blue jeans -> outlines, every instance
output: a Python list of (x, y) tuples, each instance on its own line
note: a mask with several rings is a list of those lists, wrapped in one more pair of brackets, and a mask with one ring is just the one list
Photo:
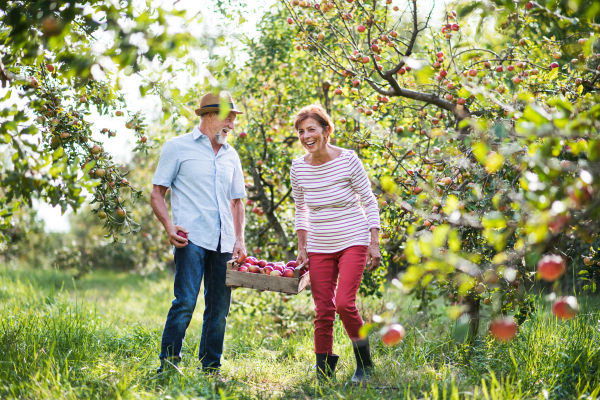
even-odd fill
[(181, 350), (185, 334), (193, 315), (201, 285), (201, 281), (204, 275), (204, 292), (205, 304), (199, 354), (199, 358), (204, 369), (217, 369), (221, 367), (220, 360), (222, 355), (227, 317), (230, 309), (231, 299), (231, 289), (225, 285), (226, 275), (226, 263), (232, 258), (232, 253), (221, 253), (219, 244), (216, 251), (207, 250), (189, 242), (184, 248), (176, 248), (174, 258), (176, 266), (174, 285), (174, 299), (168, 314), (162, 338), (160, 359), (168, 359), (178, 361), (181, 357)]

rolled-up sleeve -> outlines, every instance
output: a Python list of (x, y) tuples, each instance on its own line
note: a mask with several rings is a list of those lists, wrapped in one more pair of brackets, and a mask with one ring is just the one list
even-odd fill
[(292, 189), (292, 195), (294, 199), (295, 203), (295, 226), (296, 230), (309, 230), (309, 211), (308, 207), (305, 202), (303, 193), (302, 188), (298, 185), (297, 176), (294, 163), (290, 173)]
[(358, 156), (355, 153), (350, 157), (349, 161), (351, 173), (351, 185), (356, 194), (358, 195), (367, 218), (370, 230), (374, 228), (381, 229), (380, 217), (376, 199), (371, 189), (371, 185), (366, 172)]
[(236, 158), (237, 160), (234, 167), (234, 173), (231, 188), (231, 199), (238, 199), (246, 197), (247, 195), (245, 188), (245, 182), (241, 162), (238, 155)]
[(153, 178), (152, 184), (166, 187), (170, 187), (177, 174), (180, 164), (176, 147), (173, 141), (168, 141), (162, 146), (161, 154), (158, 165)]

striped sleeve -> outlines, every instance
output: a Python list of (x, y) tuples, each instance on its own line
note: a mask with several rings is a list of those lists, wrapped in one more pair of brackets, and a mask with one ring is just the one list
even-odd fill
[(365, 170), (361, 162), (356, 154), (352, 152), (352, 155), (349, 159), (349, 165), (351, 172), (351, 184), (354, 191), (358, 195), (367, 218), (369, 226), (369, 230), (374, 228), (381, 229), (379, 211), (376, 199), (371, 189), (371, 185)]
[(295, 164), (293, 164), (290, 172), (292, 189), (292, 195), (294, 199), (296, 212), (295, 215), (296, 219), (295, 226), (296, 230), (309, 230), (309, 209), (304, 200), (304, 195), (301, 188), (298, 183)]

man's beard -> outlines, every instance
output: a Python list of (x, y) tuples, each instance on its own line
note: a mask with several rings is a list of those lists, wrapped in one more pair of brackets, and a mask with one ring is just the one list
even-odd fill
[(227, 133), (228, 131), (224, 129), (223, 129), (216, 134), (215, 133), (214, 139), (218, 144), (223, 145), (227, 143), (228, 137)]

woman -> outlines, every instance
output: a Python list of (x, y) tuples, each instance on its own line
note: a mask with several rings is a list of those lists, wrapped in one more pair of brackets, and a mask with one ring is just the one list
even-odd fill
[(314, 335), (317, 373), (320, 380), (333, 374), (339, 357), (333, 353), (333, 325), (337, 311), (352, 342), (357, 366), (352, 382), (365, 382), (372, 375), (373, 366), (371, 360), (368, 338), (361, 339), (358, 334), (363, 322), (356, 307), (355, 300), (366, 264), (370, 263), (370, 271), (378, 267), (381, 259), (379, 244), (380, 219), (376, 199), (371, 190), (368, 177), (359, 159), (353, 151), (332, 146), (329, 142), (335, 127), (324, 109), (317, 105), (309, 105), (298, 112), (294, 123), (300, 142), (308, 154), (293, 161), (291, 176), (293, 194), (296, 204), (296, 228), (298, 236), (298, 264), (310, 260), (311, 289), (316, 308), (315, 330)]

